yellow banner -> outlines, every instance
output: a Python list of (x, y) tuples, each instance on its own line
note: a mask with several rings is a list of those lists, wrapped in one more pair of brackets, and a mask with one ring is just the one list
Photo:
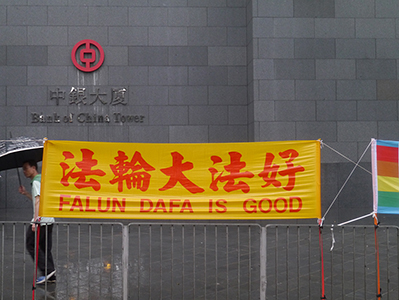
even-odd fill
[(321, 218), (320, 195), (320, 141), (297, 141), (207, 144), (154, 144), (57, 141), (49, 140), (45, 142), (43, 156), (40, 215), (64, 218), (154, 219), (284, 219)]

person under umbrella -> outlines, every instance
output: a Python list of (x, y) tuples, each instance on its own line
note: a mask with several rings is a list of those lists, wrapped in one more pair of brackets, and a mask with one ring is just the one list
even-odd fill
[(28, 192), (22, 184), (19, 188), (19, 193), (29, 198), (33, 204), (33, 217), (31, 225), (28, 228), (26, 236), (26, 247), (33, 260), (35, 260), (35, 230), (39, 236), (39, 243), (37, 267), (41, 270), (42, 276), (38, 277), (35, 284), (43, 284), (46, 282), (55, 282), (56, 280), (54, 263), (52, 253), (52, 234), (54, 218), (50, 217), (38, 217), (40, 202), (41, 175), (38, 171), (37, 162), (34, 160), (29, 160), (23, 163), (23, 172), (25, 176), (31, 180), (31, 193)]

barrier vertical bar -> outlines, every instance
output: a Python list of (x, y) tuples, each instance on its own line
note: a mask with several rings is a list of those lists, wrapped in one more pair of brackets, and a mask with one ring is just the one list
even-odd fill
[[(100, 260), (101, 262), (105, 261), (103, 259), (103, 224), (100, 224)], [(102, 285), (103, 271), (100, 275), (99, 293), (100, 296), (102, 296)]]
[[(78, 246), (78, 260), (77, 271), (78, 269), (77, 276), (77, 297), (79, 300), (80, 296), (80, 276), (81, 278), (80, 274), (81, 258), (81, 224), (79, 223), (77, 224), (78, 228), (78, 243), (77, 248)], [(47, 229), (47, 226), (46, 227)]]
[[(57, 267), (57, 263), (59, 260), (59, 224), (55, 223), (54, 222), (54, 226), (56, 226), (56, 244), (55, 259), (54, 261), (55, 265), (55, 269), (59, 269)], [(24, 230), (25, 232), (27, 231), (25, 230)]]
[(88, 241), (88, 278), (88, 290), (90, 295), (91, 287), (91, 280), (92, 266), (91, 251), (92, 245), (91, 247), (92, 239), (92, 224), (88, 224), (88, 236), (89, 234)]
[(379, 226), (379, 223), (376, 215), (374, 218), (374, 225), (375, 247), (376, 264), (377, 280), (377, 292), (376, 296), (378, 300), (380, 300), (382, 296), (381, 291), (380, 271), (380, 265), (379, 246), (377, 230)]
[(2, 266), (1, 273), (1, 295), (0, 295), (2, 300), (4, 299), (4, 293), (3, 295), (4, 287), (4, 253), (4, 244), (5, 246), (4, 239), (5, 233), (4, 224), (2, 224), (2, 247), (1, 264), (1, 268)]
[[(23, 269), (23, 285), (25, 288), (26, 284), (26, 251), (23, 251), (23, 262), (24, 260)], [(27, 227), (26, 229), (26, 225), (24, 222), (23, 227), (23, 245), (25, 245), (26, 237), (26, 233)], [(23, 299), (26, 299), (26, 290), (24, 287), (23, 292)], [(2, 275), (3, 277), (3, 274)]]
[(266, 290), (267, 284), (266, 269), (267, 267), (266, 262), (267, 252), (266, 254), (267, 249), (266, 234), (266, 227), (261, 227), (260, 248), (260, 300), (266, 300)]
[(356, 292), (356, 250), (355, 252), (356, 244), (356, 240), (355, 242), (356, 234), (356, 228), (353, 228), (352, 236), (353, 244), (353, 259), (352, 257), (353, 263), (353, 300), (355, 300)]
[(183, 275), (182, 282), (182, 287), (183, 293), (182, 291), (183, 298), (184, 300), (185, 284), (185, 250), (185, 228), (183, 224), (182, 227), (182, 258), (183, 264), (182, 271)]
[(229, 272), (229, 256), (230, 258), (229, 251), (229, 226), (227, 226), (225, 227), (226, 243), (226, 299), (229, 299), (229, 279), (230, 281)]
[(241, 244), (240, 227), (238, 226), (236, 226), (237, 242), (237, 272), (236, 277), (237, 275), (237, 299), (240, 299), (241, 297), (241, 275), (240, 277), (241, 271), (241, 251), (242, 247)]
[(194, 299), (196, 296), (196, 261), (196, 250), (195, 252), (196, 246), (196, 228), (194, 224), (193, 229), (193, 285)]
[(37, 273), (38, 265), (38, 261), (40, 245), (39, 243), (40, 239), (40, 228), (41, 230), (40, 223), (39, 225), (36, 221), (35, 234), (35, 269), (33, 279), (33, 298), (36, 299), (36, 292), (35, 294), (36, 286)]
[(217, 300), (218, 292), (218, 252), (217, 248), (218, 250), (217, 244), (218, 246), (217, 239), (217, 226), (215, 226), (215, 260), (215, 291), (216, 295), (215, 296), (216, 300)]
[(300, 275), (299, 277), (300, 263), (301, 254), (300, 247), (300, 228), (301, 227), (297, 226), (297, 294), (299, 298), (300, 296)]
[(364, 249), (363, 253), (364, 261), (363, 259), (364, 269), (364, 277), (363, 275), (364, 281), (364, 295), (368, 294), (367, 293), (367, 288), (366, 290), (367, 283), (367, 279), (366, 281), (367, 275), (366, 277), (367, 271), (366, 254), (366, 249), (367, 245), (366, 238), (367, 230), (366, 232), (366, 227), (363, 227), (363, 237), (364, 241), (363, 248)]
[(115, 268), (114, 255), (114, 224), (112, 224), (111, 227), (111, 262), (110, 277), (110, 281), (111, 293), (113, 293), (113, 277)]
[(308, 288), (308, 294), (310, 298), (311, 292), (311, 261), (310, 263), (311, 257), (311, 248), (312, 236), (311, 232), (312, 230), (310, 226), (308, 228), (308, 283), (309, 281)]
[[(150, 264), (149, 269), (150, 267), (149, 274), (149, 282), (153, 282), (151, 281), (152, 277), (152, 268), (153, 270), (152, 263), (152, 226), (150, 223), (149, 228), (149, 256)], [(149, 291), (149, 299), (152, 299), (152, 295), (151, 292), (152, 288), (150, 288)]]
[(171, 232), (171, 287), (170, 285), (171, 291), (171, 299), (173, 299), (173, 274), (174, 256), (174, 228), (173, 223), (170, 228)]
[(13, 252), (12, 269), (12, 299), (14, 299), (14, 295), (15, 277), (15, 238), (16, 234), (15, 229), (16, 224), (14, 222), (13, 224)]
[[(68, 222), (67, 229), (67, 243), (66, 247), (67, 251), (67, 265), (69, 269), (70, 265), (70, 251), (70, 225)], [(67, 280), (66, 285), (67, 286), (66, 290), (67, 296), (69, 296), (68, 292), (70, 291), (70, 287), (69, 289), (70, 284), (70, 280), (71, 276), (67, 276)], [(68, 270), (68, 275), (70, 275), (69, 272)]]
[(251, 253), (252, 255), (251, 240), (251, 228), (252, 227), (248, 226), (248, 238), (249, 236), (248, 243), (249, 255), (248, 272), (249, 276), (248, 287), (249, 290), (248, 291), (249, 298), (247, 299), (251, 299), (252, 283), (252, 274), (251, 270), (252, 264), (252, 260)]
[(330, 249), (330, 275), (331, 279), (330, 290), (330, 295), (331, 299), (334, 299), (333, 293), (334, 279), (334, 274), (333, 272), (334, 268), (333, 264), (334, 260), (334, 250), (333, 252), (335, 240), (334, 233), (334, 228), (333, 224), (330, 228), (330, 229), (332, 236), (332, 245)]
[(122, 230), (122, 292), (123, 300), (127, 300), (128, 298), (128, 271), (129, 251), (129, 228), (127, 225), (123, 225)]
[[(47, 265), (48, 249), (48, 228), (47, 226), (43, 226), (45, 227), (45, 253), (44, 257), (45, 263), (45, 276), (49, 275), (47, 273), (48, 263)], [(45, 290), (47, 290), (47, 283), (48, 285), (47, 279), (44, 284), (45, 284)], [(45, 299), (47, 299), (47, 293), (45, 296)], [(38, 226), (41, 226), (39, 223)]]
[(138, 288), (137, 292), (138, 298), (140, 298), (141, 282), (140, 277), (141, 279), (141, 265), (140, 267), (141, 259), (141, 225), (138, 225), (138, 246), (137, 244), (138, 252), (138, 257), (137, 262), (138, 260), (137, 282)]
[(278, 236), (278, 228), (279, 227), (275, 226), (275, 294), (276, 298), (274, 299), (277, 299), (278, 295), (278, 277), (279, 279), (278, 272), (278, 247), (279, 243)]
[(386, 231), (386, 250), (387, 248), (386, 257), (386, 268), (387, 274), (386, 272), (387, 284), (387, 289), (388, 293), (387, 294), (388, 300), (390, 299), (389, 293), (390, 289), (390, 277), (389, 260), (389, 228), (387, 228)]
[(342, 269), (341, 267), (342, 272), (341, 274), (342, 282), (341, 299), (345, 299), (345, 292), (344, 294), (345, 288), (344, 289), (345, 283), (345, 227), (342, 227), (341, 235), (342, 239), (342, 247), (341, 251), (342, 259)]
[(204, 290), (205, 300), (207, 296), (207, 237), (207, 228), (205, 223), (204, 228), (204, 232), (203, 230), (204, 236)]
[[(163, 228), (161, 223), (160, 228), (160, 248), (161, 252), (160, 259), (160, 269), (161, 279), (162, 279), (163, 269)], [(160, 291), (161, 289), (161, 300), (163, 297), (163, 280), (161, 280), (160, 284), (161, 286)]]
[(319, 242), (320, 254), (321, 272), (321, 299), (326, 299), (325, 292), (325, 285), (324, 266), (324, 252), (323, 241), (322, 228), (323, 227), (319, 226)]
[(286, 229), (286, 259), (285, 263), (286, 269), (286, 287), (287, 299), (290, 299), (289, 282), (289, 271), (288, 273), (289, 267), (288, 265), (289, 261), (289, 257), (288, 253), (289, 245), (289, 226), (287, 226)]

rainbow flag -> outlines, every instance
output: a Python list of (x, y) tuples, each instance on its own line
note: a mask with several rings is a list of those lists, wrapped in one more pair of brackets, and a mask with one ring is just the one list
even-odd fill
[(372, 155), (372, 166), (373, 188), (373, 207), (375, 213), (392, 214), (399, 214), (399, 168), (398, 164), (399, 150), (399, 142), (397, 141), (378, 140), (372, 139), (372, 147), (371, 151)]

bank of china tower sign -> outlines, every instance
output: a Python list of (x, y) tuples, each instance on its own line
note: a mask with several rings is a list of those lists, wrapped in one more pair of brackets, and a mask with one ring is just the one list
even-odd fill
[[(128, 115), (122, 112), (126, 109), (118, 111), (118, 107), (123, 108), (128, 105), (128, 91), (126, 87), (82, 86), (61, 86), (49, 88), (48, 95), (48, 100), (56, 106), (54, 112), (47, 114), (36, 112), (31, 112), (31, 123), (36, 124), (50, 123), (61, 124), (71, 123), (86, 124), (108, 124), (113, 123), (122, 124), (127, 123), (131, 124), (144, 122), (145, 116), (140, 114)], [(86, 39), (75, 44), (71, 52), (71, 59), (74, 66), (80, 71), (77, 72), (91, 73), (99, 69), (103, 63), (105, 58), (104, 51), (100, 44), (94, 40)], [(98, 111), (105, 112), (107, 113), (98, 113)], [(64, 107), (68, 107), (67, 111)]]

